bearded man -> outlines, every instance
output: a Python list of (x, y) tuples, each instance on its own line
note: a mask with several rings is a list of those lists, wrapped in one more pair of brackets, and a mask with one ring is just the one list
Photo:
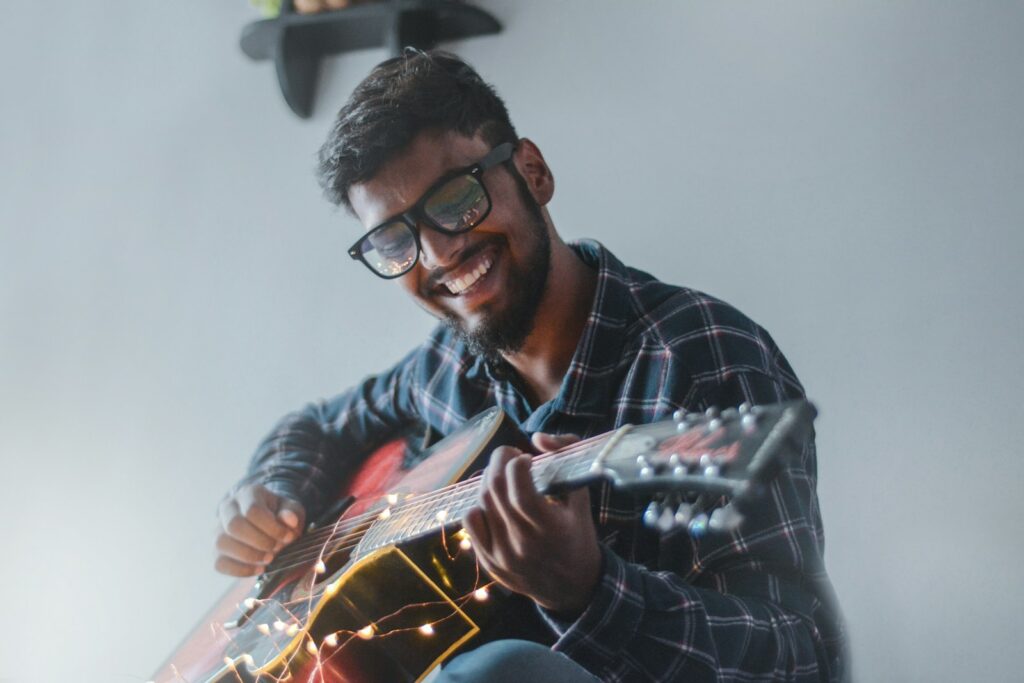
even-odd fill
[[(349, 251), (373, 276), (395, 280), (417, 304), (441, 321), (430, 336), (395, 366), (338, 395), (285, 417), (257, 450), (249, 474), (220, 505), (217, 569), (232, 575), (255, 575), (328, 506), (342, 479), (378, 445), (415, 425), (445, 436), (488, 407), (499, 406), (544, 450), (620, 427), (663, 419), (676, 412), (803, 398), (796, 375), (767, 332), (732, 307), (701, 292), (660, 282), (624, 264), (596, 241), (562, 241), (546, 208), (556, 190), (552, 172), (535, 142), (517, 135), (501, 98), (470, 66), (449, 53), (408, 51), (375, 67), (342, 109), (321, 153), (320, 176), (328, 199), (351, 210), (366, 229)], [(457, 657), (439, 675), (444, 681), (833, 681), (843, 677), (842, 636), (822, 558), (824, 538), (816, 494), (816, 463), (813, 439), (775, 481), (739, 531), (696, 539), (683, 532), (658, 538), (640, 525), (635, 504), (602, 487), (553, 498), (538, 494), (530, 475), (530, 456), (507, 446), (494, 451), (484, 473), (479, 502), (464, 520), (480, 565), (501, 585), (531, 600), (550, 633), (550, 647), (520, 640), (499, 640)]]

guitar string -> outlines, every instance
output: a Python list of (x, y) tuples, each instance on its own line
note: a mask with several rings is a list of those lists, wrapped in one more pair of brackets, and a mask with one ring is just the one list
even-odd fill
[[(477, 474), (469, 479), (449, 485), (433, 491), (419, 494), (390, 506), (392, 513), (410, 513), (416, 506), (425, 507), (431, 506), (438, 500), (454, 492), (459, 492), (476, 480)], [(603, 437), (593, 437), (562, 449), (541, 454), (534, 458), (534, 463), (545, 463), (555, 457), (568, 459), (591, 447)], [(331, 525), (321, 528), (304, 536), (305, 540), (323, 538), (339, 533), (344, 528)], [(356, 524), (376, 521), (380, 513), (379, 509), (371, 512), (367, 512), (345, 521)]]
[[(372, 525), (379, 520), (379, 511), (349, 521), (349, 525), (340, 525), (324, 528), (318, 538), (313, 539), (289, 553), (279, 556), (281, 561), (293, 563), (285, 567), (268, 566), (273, 571), (283, 571), (305, 564), (319, 556), (329, 541), (329, 537), (324, 542), (324, 532), (332, 532), (340, 538), (348, 538), (354, 535), (363, 536), (359, 531), (365, 532), (367, 527)], [(411, 499), (407, 503), (393, 507), (392, 519), (413, 518), (412, 522), (425, 509), (435, 507), (438, 500), (456, 493), (461, 494), (471, 487), (478, 487), (480, 475), (474, 477), (442, 491), (443, 495), (428, 494)], [(556, 455), (570, 467), (576, 467), (583, 462), (570, 463), (571, 458), (582, 455), (579, 448), (549, 453), (535, 458), (534, 463), (546, 464)], [(362, 537), (354, 539), (355, 543), (345, 543), (330, 550), (331, 554), (348, 550), (362, 542)], [(465, 506), (471, 499), (464, 498), (451, 501), (458, 506)], [(389, 524), (384, 523), (383, 527), (391, 526), (400, 531), (403, 525), (395, 523)], [(305, 551), (314, 549), (316, 553), (304, 554)]]
[[(305, 565), (324, 554), (334, 554), (350, 550), (361, 543), (367, 530), (379, 521), (384, 522), (383, 527), (394, 527), (399, 533), (397, 538), (402, 538), (401, 528), (417, 521), (428, 521), (428, 527), (420, 530), (428, 531), (436, 520), (416, 517), (428, 509), (436, 509), (438, 501), (451, 497), (453, 505), (461, 508), (473, 499), (459, 496), (472, 488), (478, 491), (481, 474), (476, 474), (468, 479), (430, 493), (419, 495), (390, 507), (392, 523), (380, 519), (381, 510), (364, 513), (341, 524), (326, 526), (304, 537), (297, 546), (279, 556), (267, 569), (273, 572), (283, 572)], [(533, 473), (537, 472), (557, 458), (566, 470), (589, 467), (589, 461), (579, 458), (594, 445), (607, 435), (602, 435), (570, 445), (566, 448), (536, 456), (533, 461)], [(342, 544), (327, 551), (326, 547), (332, 537), (346, 539)], [(457, 520), (448, 519), (444, 523), (436, 519), (440, 527)], [(458, 509), (459, 515), (466, 510)], [(285, 566), (274, 566), (280, 563)]]

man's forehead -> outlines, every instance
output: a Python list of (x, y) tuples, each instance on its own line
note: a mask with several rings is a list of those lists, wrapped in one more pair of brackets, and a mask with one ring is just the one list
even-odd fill
[(489, 147), (481, 137), (469, 137), (453, 133), (421, 133), (403, 150), (390, 160), (369, 180), (351, 185), (349, 192), (349, 200), (357, 216), (366, 228), (372, 227), (384, 220), (410, 208), (436, 180), (449, 171), (473, 164), (486, 155)]

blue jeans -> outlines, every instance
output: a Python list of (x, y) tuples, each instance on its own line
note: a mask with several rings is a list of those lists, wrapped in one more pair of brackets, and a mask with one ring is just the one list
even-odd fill
[(598, 679), (567, 657), (539, 644), (528, 641), (508, 639), (491, 642), (457, 657), (444, 667), (433, 683), (521, 683), (526, 680), (532, 683), (601, 683)]

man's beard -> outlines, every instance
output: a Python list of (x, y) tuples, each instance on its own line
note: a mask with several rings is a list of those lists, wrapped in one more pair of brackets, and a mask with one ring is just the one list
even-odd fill
[(510, 283), (516, 288), (508, 292), (504, 309), (487, 313), (475, 329), (469, 330), (454, 316), (446, 316), (444, 322), (466, 345), (473, 355), (482, 356), (493, 363), (503, 363), (502, 353), (513, 353), (521, 349), (534, 326), (537, 311), (546, 286), (550, 264), (551, 241), (541, 208), (525, 186), (525, 182), (518, 173), (513, 173), (518, 185), (521, 198), (528, 214), (528, 237), (532, 243), (526, 267), (510, 271)]

